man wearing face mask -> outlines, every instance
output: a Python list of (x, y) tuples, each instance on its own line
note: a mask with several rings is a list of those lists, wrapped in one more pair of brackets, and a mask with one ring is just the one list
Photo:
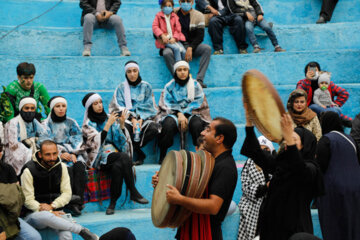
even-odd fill
[(13, 118), (18, 115), (19, 111), (18, 107), (21, 99), (26, 96), (29, 96), (34, 98), (38, 107), (36, 110), (36, 118), (40, 121), (42, 117), (41, 113), (39, 113), (39, 100), (43, 106), (46, 115), (50, 114), (50, 110), (47, 104), (50, 98), (46, 88), (43, 84), (38, 82), (34, 82), (34, 79), (36, 71), (34, 64), (25, 62), (22, 62), (17, 67), (17, 79), (12, 82), (7, 86), (5, 91), (7, 95), (10, 108), (6, 113), (4, 117), (5, 122), (7, 122)]
[[(205, 22), (204, 15), (200, 12), (192, 8), (193, 4), (193, 0), (179, 0), (180, 8), (175, 8), (174, 12), (178, 15), (181, 26), (181, 32), (184, 34), (186, 41), (182, 43), (186, 49), (185, 60), (188, 62), (192, 61), (193, 56), (196, 57), (200, 57), (200, 61), (199, 68), (196, 78), (197, 80), (203, 88), (208, 87), (204, 83), (204, 77), (210, 61), (211, 51), (210, 45), (202, 44), (204, 38), (205, 26)], [(172, 75), (173, 71), (173, 67), (175, 63), (175, 58), (173, 52), (170, 48), (165, 48), (162, 53), (164, 57), (167, 67)]]
[[(319, 114), (327, 109), (319, 108), (313, 101), (313, 95), (315, 90), (319, 88), (318, 83), (319, 73), (321, 70), (319, 63), (315, 62), (309, 62), (305, 67), (305, 73), (306, 79), (300, 80), (297, 84), (297, 89), (302, 89), (306, 92), (308, 97), (307, 104), (311, 110), (315, 112), (319, 115)], [(343, 106), (349, 97), (349, 93), (344, 89), (336, 85), (331, 81), (328, 89), (333, 100), (339, 107)], [(347, 120), (348, 116), (342, 115), (342, 120)]]
[(5, 125), (5, 129), (4, 133), (5, 137), (5, 155), (8, 157), (4, 160), (15, 169), (17, 176), (20, 172), (25, 163), (29, 161), (34, 153), (36, 152), (37, 145), (41, 139), (46, 138), (47, 134), (46, 131), (39, 122), (35, 119), (37, 102), (34, 98), (30, 97), (25, 97), (21, 99), (19, 104), (20, 114), (11, 120)]
[(41, 143), (40, 150), (34, 154), (33, 159), (25, 164), (20, 178), (22, 187), (25, 197), (25, 206), (31, 213), (25, 217), (25, 221), (37, 229), (49, 228), (55, 230), (60, 240), (72, 239), (72, 233), (79, 234), (83, 239), (90, 240), (94, 240), (99, 239), (96, 235), (92, 233), (87, 229), (79, 225), (69, 221), (61, 217), (64, 213), (60, 210), (70, 202), (72, 193), (70, 183), (70, 178), (68, 173), (66, 164), (62, 163), (58, 156), (59, 154), (56, 143), (50, 140), (46, 140)]

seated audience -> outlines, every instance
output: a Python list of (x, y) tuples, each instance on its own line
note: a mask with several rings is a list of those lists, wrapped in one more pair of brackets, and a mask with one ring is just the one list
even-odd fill
[(253, 47), (253, 53), (259, 53), (261, 50), (260, 46), (257, 41), (254, 31), (254, 26), (259, 26), (263, 30), (264, 30), (270, 39), (275, 49), (274, 52), (285, 52), (285, 50), (281, 48), (278, 42), (277, 38), (272, 29), (272, 26), (265, 20), (263, 16), (264, 14), (261, 6), (257, 0), (229, 0), (229, 6), (230, 12), (242, 17), (244, 19), (246, 32), (251, 44)]
[(26, 163), (24, 167), (20, 178), (22, 187), (25, 197), (25, 206), (30, 213), (26, 216), (25, 221), (37, 229), (42, 229), (49, 228), (55, 231), (61, 240), (72, 239), (72, 233), (79, 234), (84, 240), (95, 240), (99, 238), (87, 229), (79, 225), (61, 217), (64, 213), (60, 210), (71, 201), (71, 192), (70, 179), (68, 173), (66, 164), (62, 163), (57, 154), (59, 154), (56, 143), (50, 140), (46, 140), (41, 143), (40, 150), (34, 155), (32, 160)]
[(160, 157), (159, 163), (161, 164), (163, 159), (165, 156), (168, 148), (173, 145), (173, 139), (175, 135), (179, 131), (185, 135), (187, 129), (191, 133), (193, 145), (197, 145), (197, 140), (205, 126), (211, 121), (209, 107), (203, 89), (197, 81), (193, 79), (189, 73), (190, 68), (188, 63), (184, 61), (179, 61), (174, 66), (174, 78), (166, 84), (159, 100), (159, 106), (160, 112), (158, 117), (162, 125), (162, 129), (159, 137)]
[[(314, 92), (319, 88), (318, 81), (320, 74), (321, 69), (319, 63), (315, 62), (309, 62), (305, 67), (305, 74), (306, 78), (297, 82), (297, 89), (303, 89), (307, 93), (308, 97), (307, 104), (311, 110), (318, 114), (319, 117), (321, 112), (328, 111), (333, 111), (330, 109), (325, 109), (315, 104), (314, 104), (313, 100)], [(349, 98), (349, 94), (346, 90), (342, 88), (330, 81), (328, 89), (331, 95), (331, 99), (332, 99), (334, 103), (338, 105), (338, 107), (342, 107)], [(345, 126), (351, 127), (351, 123), (352, 119), (345, 115), (341, 114), (341, 118)]]
[(341, 110), (337, 104), (332, 101), (331, 95), (328, 89), (330, 84), (330, 73), (325, 72), (321, 72), (318, 79), (318, 84), (319, 88), (315, 90), (313, 100), (314, 104), (316, 104), (321, 107), (327, 110), (328, 111), (332, 111), (337, 112), (340, 116), (341, 114)]
[[(250, 158), (246, 160), (246, 161), (242, 170), (241, 175), (242, 196), (239, 203), (240, 215), (240, 222), (238, 236), (238, 240), (252, 240), (259, 234), (258, 223), (261, 205), (266, 194), (268, 189), (267, 185), (270, 180), (270, 175), (262, 170), (259, 166), (255, 164), (253, 160)], [(276, 154), (272, 142), (263, 136), (259, 136), (258, 140), (261, 150), (267, 155), (271, 155)]]
[(79, 202), (68, 206), (68, 209), (72, 215), (77, 216), (81, 214), (80, 208), (81, 210), (84, 200), (84, 193), (87, 180), (85, 162), (86, 152), (81, 147), (83, 143), (81, 130), (76, 121), (66, 116), (67, 110), (67, 102), (65, 98), (56, 95), (55, 97), (51, 98), (49, 102), (50, 112), (49, 117), (43, 121), (43, 125), (47, 131), (48, 137), (56, 143), (58, 148), (61, 160), (68, 166), (68, 170), (70, 177), (72, 192), (72, 194), (80, 198)]
[(321, 119), (321, 123), (323, 135), (318, 144), (316, 155), (317, 160), (323, 173), (323, 177), (325, 186), (325, 195), (319, 198), (317, 204), (322, 235), (327, 240), (349, 240), (360, 239), (360, 224), (359, 215), (360, 203), (359, 199), (360, 193), (360, 151), (352, 137), (344, 133), (342, 124), (338, 114), (331, 112), (325, 112)]
[(125, 121), (127, 117), (127, 111), (123, 110), (120, 117), (119, 112), (113, 112), (108, 116), (104, 110), (101, 96), (95, 93), (89, 93), (83, 98), (82, 103), (85, 108), (84, 120), (82, 127), (83, 136), (88, 154), (88, 165), (106, 171), (111, 177), (110, 195), (111, 195), (110, 203), (106, 211), (106, 215), (114, 214), (116, 203), (122, 192), (123, 179), (126, 184), (126, 192), (130, 190), (130, 199), (141, 204), (147, 204), (148, 202), (138, 191), (135, 186), (131, 160), (130, 156), (131, 148), (131, 140), (128, 132), (125, 126)]
[(0, 239), (8, 239), (21, 240), (25, 239), (36, 240), (40, 240), (42, 239), (38, 231), (31, 226), (19, 217), (24, 201), (24, 197), (21, 189), (17, 182), (18, 180), (15, 172), (13, 168), (8, 164), (4, 163), (3, 146), (2, 141), (0, 141)]
[(176, 61), (184, 60), (186, 51), (184, 47), (180, 41), (185, 41), (185, 37), (181, 31), (181, 26), (179, 20), (179, 18), (173, 10), (174, 4), (173, 0), (159, 0), (161, 7), (161, 11), (157, 13), (154, 20), (152, 25), (152, 29), (154, 34), (157, 38), (155, 42), (156, 47), (162, 49), (166, 47), (172, 49)]
[(330, 21), (332, 17), (332, 15), (338, 1), (339, 0), (323, 0), (322, 2), (321, 11), (320, 9), (320, 14), (319, 18), (316, 23), (319, 24), (323, 24)]
[(281, 126), (283, 137), (285, 141), (277, 156), (272, 156), (263, 152), (255, 135), (253, 124), (250, 119), (246, 104), (245, 106), (246, 118), (246, 137), (240, 153), (250, 158), (267, 173), (272, 174), (267, 193), (260, 216), (259, 226), (260, 232), (260, 239), (265, 240), (288, 240), (294, 233), (301, 232), (313, 233), (313, 228), (310, 207), (312, 199), (323, 193), (323, 185), (321, 171), (314, 159), (315, 155), (317, 141), (314, 135), (309, 131), (301, 127), (293, 128), (293, 123), (289, 114), (284, 114), (281, 119)]
[(12, 82), (7, 86), (5, 91), (8, 97), (8, 102), (10, 102), (10, 110), (5, 112), (4, 120), (6, 122), (17, 116), (19, 113), (20, 109), (18, 108), (20, 100), (24, 97), (27, 96), (33, 97), (36, 101), (37, 106), (36, 111), (36, 117), (39, 122), (42, 117), (41, 113), (39, 111), (40, 107), (39, 104), (39, 100), (43, 106), (45, 110), (45, 114), (48, 115), (50, 111), (47, 105), (48, 101), (50, 97), (47, 90), (43, 84), (38, 82), (34, 82), (34, 79), (36, 71), (34, 64), (25, 62), (22, 62), (17, 67), (17, 79)]
[[(206, 6), (206, 9), (209, 9), (213, 14), (209, 22), (208, 30), (212, 41), (215, 55), (222, 54), (224, 53), (223, 48), (223, 31), (225, 26), (229, 26), (230, 33), (234, 38), (236, 44), (240, 54), (246, 54), (248, 45), (245, 40), (246, 36), (245, 24), (245, 20), (241, 15), (236, 14), (236, 10), (232, 9), (230, 12), (231, 7), (228, 0), (209, 0), (209, 5)], [(241, 8), (236, 6), (236, 9)]]
[(14, 168), (14, 169), (18, 176), (25, 163), (31, 160), (32, 156), (37, 150), (40, 140), (47, 137), (47, 132), (39, 122), (35, 119), (37, 103), (35, 99), (31, 97), (24, 97), (19, 101), (19, 106), (20, 114), (14, 118), (9, 121), (5, 126), (5, 153), (6, 157), (5, 161)]
[(120, 112), (126, 109), (129, 113), (129, 117), (125, 122), (125, 126), (130, 134), (134, 149), (138, 159), (135, 161), (135, 165), (142, 165), (146, 156), (140, 148), (144, 146), (158, 135), (160, 131), (160, 126), (153, 121), (153, 120), (157, 113), (157, 109), (151, 85), (147, 82), (143, 81), (140, 75), (140, 68), (137, 62), (133, 61), (128, 61), (125, 65), (125, 81), (119, 84), (115, 91), (109, 107), (109, 113)]
[(82, 10), (81, 24), (83, 27), (83, 41), (84, 49), (82, 55), (85, 56), (91, 56), (92, 39), (93, 31), (94, 29), (98, 28), (115, 29), (116, 34), (119, 47), (121, 51), (121, 56), (130, 56), (130, 52), (127, 47), (127, 45), (124, 26), (121, 18), (116, 14), (120, 8), (121, 2), (120, 0), (80, 0), (80, 7)]
[(196, 10), (201, 11), (199, 12), (203, 13), (205, 21), (205, 27), (208, 27), (209, 23), (209, 22), (211, 18), (216, 12), (214, 11), (216, 11), (213, 7), (213, 13), (208, 6), (210, 5), (210, 4), (209, 0), (195, 0), (196, 6), (195, 5)]
[[(210, 60), (211, 54), (211, 46), (202, 43), (204, 39), (205, 30), (204, 21), (204, 17), (202, 13), (192, 8), (193, 0), (180, 0), (180, 8), (175, 8), (174, 11), (179, 18), (181, 26), (181, 32), (185, 37), (186, 41), (182, 42), (186, 50), (185, 59), (188, 63), (192, 61), (193, 57), (200, 57), (199, 67), (196, 78), (197, 80), (204, 89), (208, 86), (204, 82), (205, 74), (207, 70)], [(170, 48), (166, 48), (159, 54), (164, 56), (165, 62), (169, 71), (173, 76), (174, 70), (175, 58), (173, 52)]]
[(287, 104), (287, 109), (294, 123), (294, 127), (303, 127), (310, 131), (314, 134), (318, 141), (322, 135), (320, 123), (316, 114), (316, 113), (311, 110), (307, 105), (307, 96), (306, 92), (301, 89), (295, 89), (290, 95)]

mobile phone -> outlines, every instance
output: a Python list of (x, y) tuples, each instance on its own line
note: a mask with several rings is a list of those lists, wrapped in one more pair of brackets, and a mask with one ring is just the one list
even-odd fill
[(311, 71), (315, 73), (317, 70), (317, 68), (315, 67), (309, 67), (309, 71)]

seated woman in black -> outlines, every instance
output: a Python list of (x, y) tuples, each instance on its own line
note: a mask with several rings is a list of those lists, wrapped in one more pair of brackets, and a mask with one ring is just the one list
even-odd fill
[(284, 141), (282, 148), (277, 156), (275, 157), (262, 151), (255, 135), (253, 126), (248, 114), (247, 106), (245, 104), (246, 116), (246, 137), (240, 153), (250, 158), (265, 171), (269, 172), (273, 176), (268, 185), (268, 192), (263, 204), (263, 209), (260, 215), (259, 227), (261, 240), (287, 240), (295, 233), (302, 232), (313, 233), (313, 228), (311, 216), (310, 205), (312, 199), (323, 192), (323, 185), (322, 176), (319, 167), (314, 160), (317, 142), (315, 136), (309, 131), (301, 127), (294, 130), (292, 121), (290, 115), (284, 114), (281, 120), (281, 125)]

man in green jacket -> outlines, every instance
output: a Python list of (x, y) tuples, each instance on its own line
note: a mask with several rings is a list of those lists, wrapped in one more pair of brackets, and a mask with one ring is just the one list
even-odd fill
[(46, 88), (43, 84), (38, 82), (34, 82), (34, 78), (36, 71), (34, 64), (25, 62), (22, 62), (17, 67), (17, 74), (18, 80), (15, 80), (7, 86), (5, 91), (9, 101), (8, 107), (4, 113), (4, 122), (8, 121), (15, 117), (19, 112), (18, 105), (22, 97), (27, 96), (33, 97), (36, 101), (38, 105), (36, 118), (40, 121), (42, 117), (41, 113), (42, 107), (39, 106), (39, 100), (42, 104), (46, 115), (49, 115), (50, 110), (47, 104), (50, 98)]

